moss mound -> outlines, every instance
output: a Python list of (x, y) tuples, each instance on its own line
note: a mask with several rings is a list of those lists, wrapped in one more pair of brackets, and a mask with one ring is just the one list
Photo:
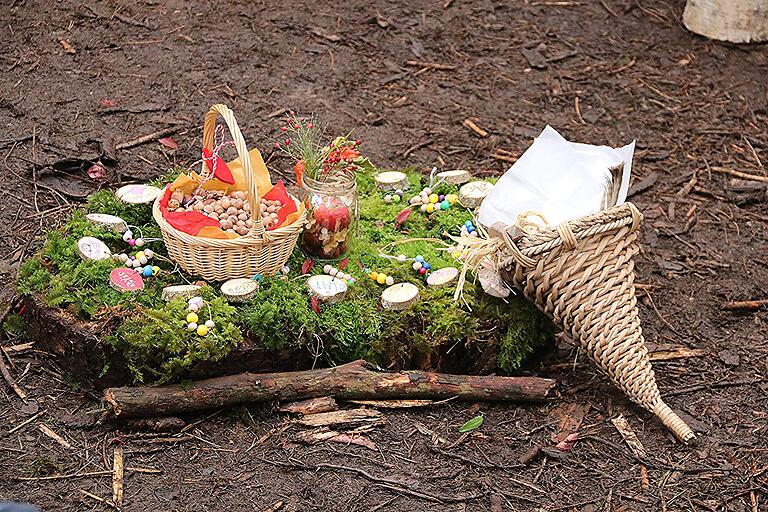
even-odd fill
[[(110, 260), (95, 262), (81, 260), (75, 245), (82, 236), (100, 237), (115, 253), (128, 250), (120, 234), (105, 230), (86, 221), (86, 212), (115, 214), (140, 229), (144, 238), (160, 237), (148, 205), (126, 205), (107, 190), (91, 195), (84, 209), (75, 211), (65, 225), (47, 233), (41, 250), (21, 266), (18, 283), (19, 293), (40, 295), (49, 307), (62, 308), (84, 320), (105, 322), (104, 341), (123, 354), (137, 383), (165, 383), (183, 379), (187, 369), (202, 361), (218, 361), (245, 340), (273, 349), (292, 347), (309, 350), (322, 364), (337, 364), (363, 357), (387, 367), (427, 366), (452, 351), (470, 354), (492, 354), (492, 360), (485, 363), (486, 369), (515, 370), (540, 342), (548, 338), (552, 330), (547, 320), (524, 300), (513, 296), (507, 302), (488, 296), (468, 281), (464, 294), (470, 308), (453, 300), (453, 288), (429, 289), (408, 263), (377, 256), (384, 250), (391, 255), (404, 254), (411, 258), (420, 253), (435, 269), (456, 264), (447, 252), (439, 249), (446, 233), (458, 234), (459, 226), (472, 216), (459, 206), (429, 216), (416, 210), (399, 229), (394, 220), (405, 203), (386, 204), (375, 186), (372, 173), (361, 173), (358, 178), (360, 202), (359, 236), (355, 240), (346, 270), (358, 279), (341, 303), (321, 306), (319, 315), (311, 307), (305, 277), (298, 275), (305, 257), (297, 247), (288, 264), (292, 270), (287, 276), (265, 278), (258, 293), (245, 304), (230, 305), (219, 295), (218, 284), (205, 287), (203, 293), (217, 328), (203, 337), (185, 329), (186, 301), (176, 300), (166, 303), (161, 298), (162, 287), (195, 280), (161, 258), (155, 261), (164, 271), (145, 280), (145, 289), (135, 295), (118, 292), (109, 285), (109, 274), (116, 264)], [(409, 281), (420, 287), (421, 301), (404, 312), (386, 311), (380, 305), (381, 286), (364, 276), (363, 266), (392, 275), (397, 282)], [(414, 172), (408, 172), (412, 193), (423, 188), (425, 178)], [(162, 242), (151, 242), (147, 245), (161, 257), (165, 255)], [(443, 184), (439, 193), (456, 192), (456, 188)], [(318, 262), (310, 273), (322, 273), (323, 262)]]

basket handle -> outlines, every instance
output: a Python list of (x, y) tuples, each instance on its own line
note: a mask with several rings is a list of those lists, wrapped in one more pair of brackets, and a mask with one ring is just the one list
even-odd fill
[[(211, 151), (213, 150), (214, 135), (217, 116), (221, 114), (232, 136), (238, 155), (242, 164), (246, 181), (249, 202), (251, 209), (251, 217), (253, 221), (249, 234), (258, 237), (263, 237), (266, 233), (261, 216), (260, 203), (260, 197), (256, 182), (254, 178), (248, 151), (241, 131), (231, 109), (224, 104), (213, 104), (205, 116), (203, 131), (203, 147)], [(203, 172), (209, 172), (204, 161), (203, 163)]]

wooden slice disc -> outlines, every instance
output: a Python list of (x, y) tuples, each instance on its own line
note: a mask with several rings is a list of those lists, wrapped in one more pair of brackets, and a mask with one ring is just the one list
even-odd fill
[(336, 303), (343, 299), (347, 292), (348, 286), (345, 281), (326, 274), (313, 275), (307, 280), (307, 285), (311, 293), (317, 298), (319, 302), (326, 303)]
[(437, 288), (445, 286), (456, 280), (459, 274), (459, 270), (454, 267), (446, 267), (431, 272), (427, 277), (426, 281), (429, 287)]
[(93, 237), (83, 237), (77, 241), (77, 249), (79, 254), (83, 260), (95, 261), (110, 258), (112, 254), (110, 250), (103, 241)]
[(133, 292), (141, 290), (144, 286), (142, 275), (134, 270), (123, 267), (117, 267), (110, 274), (110, 283), (112, 287), (119, 291), (126, 292)]
[(468, 208), (477, 208), (494, 187), (492, 183), (485, 181), (474, 181), (464, 184), (459, 191), (459, 200), (462, 205)]
[(386, 171), (377, 174), (374, 178), (379, 189), (384, 190), (395, 190), (400, 189), (405, 190), (409, 187), (408, 179), (406, 174), (398, 171)]
[(116, 192), (116, 196), (123, 201), (130, 204), (141, 204), (152, 203), (163, 192), (160, 188), (148, 185), (138, 184), (131, 184), (119, 188)]
[(242, 302), (246, 301), (255, 295), (259, 288), (258, 282), (252, 279), (242, 278), (231, 279), (223, 283), (221, 287), (221, 293), (231, 302)]
[(465, 170), (450, 170), (448, 171), (443, 171), (436, 174), (436, 177), (441, 180), (443, 180), (447, 183), (455, 185), (460, 185), (468, 182), (472, 177), (469, 171)]
[(163, 300), (169, 301), (176, 297), (187, 299), (199, 295), (201, 287), (197, 285), (174, 285), (163, 288), (162, 295)]
[(385, 289), (382, 293), (381, 299), (382, 305), (385, 309), (400, 310), (406, 309), (413, 304), (419, 301), (420, 297), (418, 288), (413, 283), (397, 283)]
[(113, 215), (97, 213), (90, 213), (86, 215), (86, 219), (90, 222), (97, 225), (116, 232), (121, 233), (125, 232), (127, 229), (127, 223), (119, 217)]

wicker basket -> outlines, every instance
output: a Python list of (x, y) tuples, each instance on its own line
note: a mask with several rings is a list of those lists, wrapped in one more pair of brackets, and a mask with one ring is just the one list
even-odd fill
[(509, 229), (502, 234), (500, 267), (503, 278), (521, 292), (568, 334), (629, 398), (657, 416), (682, 442), (694, 440), (694, 432), (662, 401), (644, 341), (636, 304), (633, 256), (638, 252), (637, 231), (643, 218), (633, 203), (625, 203), (595, 214), (557, 225), (528, 231), (513, 239)]
[[(247, 185), (253, 225), (249, 233), (235, 239), (217, 239), (193, 236), (172, 227), (164, 218), (160, 209), (160, 197), (153, 204), (153, 215), (161, 230), (170, 258), (181, 266), (185, 271), (209, 281), (220, 281), (235, 278), (251, 277), (256, 274), (273, 275), (283, 267), (290, 256), (306, 220), (306, 212), (302, 211), (300, 217), (289, 225), (267, 231), (261, 219), (260, 198), (244, 139), (231, 110), (223, 104), (212, 105), (205, 117), (203, 136), (204, 148), (212, 149), (217, 115), (221, 115), (225, 121), (233, 138), (238, 155), (242, 163)], [(203, 173), (209, 172), (203, 163)], [(291, 197), (299, 205), (298, 199)]]

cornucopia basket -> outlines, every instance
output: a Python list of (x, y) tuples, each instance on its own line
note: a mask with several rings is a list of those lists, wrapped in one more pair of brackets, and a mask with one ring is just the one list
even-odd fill
[[(278, 272), (290, 257), (306, 219), (306, 213), (303, 209), (298, 218), (290, 224), (267, 231), (261, 218), (260, 195), (247, 148), (242, 134), (231, 110), (224, 105), (216, 104), (211, 107), (205, 117), (203, 135), (203, 147), (212, 150), (217, 115), (221, 115), (230, 131), (245, 175), (250, 211), (253, 222), (248, 234), (232, 239), (220, 239), (195, 236), (176, 229), (165, 220), (160, 206), (161, 196), (153, 204), (153, 216), (160, 228), (170, 258), (189, 273), (210, 281), (252, 277), (256, 274), (272, 275)], [(203, 163), (203, 174), (208, 172)], [(298, 199), (290, 196), (298, 205)]]
[(695, 435), (685, 422), (663, 402), (651, 366), (639, 319), (634, 286), (634, 255), (638, 252), (637, 233), (643, 216), (632, 203), (624, 203), (590, 215), (554, 226), (540, 226), (533, 229), (517, 226), (508, 228), (501, 233), (501, 238), (492, 237), (496, 261), (503, 279), (530, 300), (568, 334), (571, 338), (629, 398), (655, 415), (683, 442), (691, 441)]

